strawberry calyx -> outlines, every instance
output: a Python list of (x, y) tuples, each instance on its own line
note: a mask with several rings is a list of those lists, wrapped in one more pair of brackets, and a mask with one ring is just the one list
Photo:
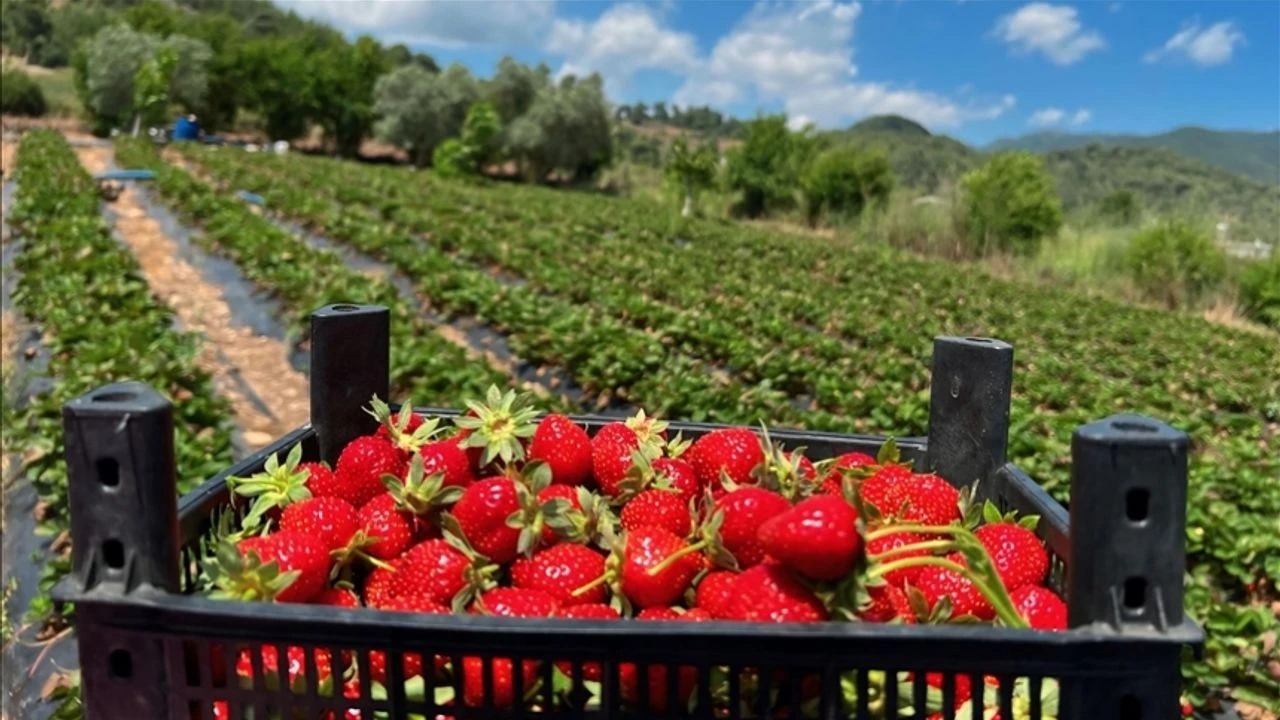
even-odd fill
[(243, 601), (262, 601), (271, 602), (300, 576), (300, 570), (281, 572), (277, 561), (263, 562), (257, 552), (251, 550), (242, 554), (232, 542), (222, 542), (217, 545), (208, 574), (215, 588), (209, 595), (215, 599)]
[(663, 489), (672, 490), (676, 489), (666, 475), (658, 472), (653, 466), (653, 461), (661, 456), (646, 452), (643, 446), (632, 453), (632, 463), (623, 479), (619, 482), (618, 491), (613, 497), (614, 505), (624, 505), (637, 495), (648, 489)]
[(514, 480), (519, 506), (506, 520), (507, 527), (521, 529), (516, 550), (527, 557), (542, 543), (543, 531), (551, 515), (561, 515), (573, 508), (570, 502), (562, 498), (553, 498), (545, 501), (539, 500), (539, 494), (552, 484), (553, 475), (550, 466), (543, 461), (535, 460), (527, 463), (519, 471), (509, 465), (505, 474)]
[(236, 496), (253, 499), (242, 521), (242, 527), (248, 530), (255, 530), (261, 527), (264, 516), (275, 509), (281, 509), (290, 504), (309, 499), (312, 495), (306, 484), (309, 474), (308, 470), (298, 468), (302, 457), (302, 447), (300, 442), (290, 450), (282, 465), (277, 454), (269, 456), (265, 461), (262, 472), (246, 477), (228, 476), (227, 481), (233, 500)]
[(762, 423), (760, 444), (765, 459), (751, 471), (751, 476), (759, 486), (783, 495), (793, 504), (811, 495), (821, 484), (806, 476), (803, 468), (805, 447), (798, 447), (789, 451), (770, 437), (767, 427)]
[(375, 567), (394, 572), (394, 567), (389, 563), (364, 552), (366, 548), (379, 542), (379, 537), (369, 535), (365, 529), (361, 528), (355, 532), (345, 545), (330, 552), (330, 556), (334, 561), (330, 576), (331, 581), (335, 579), (342, 583), (350, 584), (351, 573), (350, 569), (357, 559), (367, 562)]
[(698, 552), (704, 553), (713, 564), (726, 569), (739, 570), (737, 560), (724, 545), (720, 531), (724, 522), (725, 514), (723, 510), (714, 508), (714, 503), (709, 497), (705, 505), (707, 510), (701, 513), (701, 517), (692, 535), (698, 539), (678, 551), (668, 556), (662, 561), (647, 569), (646, 573), (650, 576), (656, 576), (683, 557)]
[(389, 405), (375, 394), (372, 399), (369, 407), (365, 411), (376, 419), (381, 427), (385, 428), (389, 440), (396, 448), (407, 453), (416, 453), (426, 444), (435, 438), (441, 430), (438, 418), (417, 419), (420, 424), (411, 430), (415, 415), (409, 402), (402, 405), (398, 413), (393, 413)]
[(666, 436), (668, 427), (668, 422), (647, 416), (644, 410), (640, 409), (637, 413), (624, 421), (625, 426), (635, 433), (639, 447), (655, 449), (660, 452), (667, 444)]
[(614, 536), (614, 528), (618, 522), (607, 501), (604, 497), (584, 487), (576, 488), (578, 508), (562, 500), (558, 502), (554, 500), (543, 504), (541, 509), (545, 520), (545, 525), (563, 540), (581, 544), (596, 544), (606, 548), (611, 548), (616, 540)]
[(452, 514), (446, 512), (441, 514), (439, 522), (444, 541), (464, 555), (469, 562), (463, 572), (464, 586), (451, 600), (451, 611), (456, 614), (465, 614), (466, 610), (473, 600), (482, 593), (498, 586), (497, 576), (501, 569), (497, 564), (492, 563), (488, 557), (476, 551), (466, 537), (461, 525)]
[(395, 499), (398, 508), (416, 515), (425, 515), (438, 508), (453, 504), (462, 496), (464, 488), (444, 485), (445, 472), (438, 472), (427, 475), (425, 471), (423, 457), (415, 452), (410, 461), (409, 471), (403, 480), (392, 474), (383, 474), (382, 480), (388, 491)]
[(469, 400), (465, 403), (471, 412), (455, 418), (454, 423), (466, 435), (461, 441), (462, 448), (481, 448), (480, 466), (487, 466), (496, 460), (501, 460), (504, 465), (509, 466), (525, 458), (524, 439), (532, 436), (537, 431), (537, 410), (527, 405), (531, 397), (527, 394), (517, 394), (513, 389), (503, 393), (495, 386), (490, 386), (484, 403)]

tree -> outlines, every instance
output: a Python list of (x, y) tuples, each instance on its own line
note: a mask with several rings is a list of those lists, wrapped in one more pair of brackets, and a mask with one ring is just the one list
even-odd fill
[(680, 136), (672, 143), (665, 172), (678, 186), (682, 195), (681, 217), (691, 217), (695, 211), (696, 194), (700, 189), (710, 186), (715, 177), (717, 157), (714, 148), (705, 145), (694, 150), (689, 148), (684, 136)]
[(740, 209), (746, 216), (754, 218), (791, 203), (798, 176), (798, 170), (795, 156), (800, 148), (787, 127), (785, 115), (760, 117), (745, 124), (744, 143), (729, 156), (728, 181), (731, 188), (741, 193)]
[(996, 153), (981, 167), (964, 175), (961, 180), (961, 205), (960, 220), (972, 250), (979, 255), (993, 250), (1023, 254), (1035, 253), (1044, 238), (1056, 235), (1063, 222), (1062, 203), (1055, 189), (1053, 180), (1038, 157), (1026, 151)]
[(464, 121), (460, 139), (472, 166), (476, 172), (497, 157), (499, 149), (499, 140), (502, 129), (501, 119), (492, 104), (482, 100), (472, 105)]
[(415, 164), (421, 166), (429, 164), (436, 147), (446, 139), (459, 134), (469, 109), (479, 94), (475, 80), (464, 66), (453, 64), (442, 74), (433, 74), (416, 65), (406, 65), (379, 78), (374, 89), (374, 112), (379, 119), (375, 125), (375, 131), (380, 138), (405, 150)]
[(517, 160), (526, 176), (537, 183), (546, 180), (550, 172), (559, 171), (579, 181), (591, 176), (612, 159), (612, 139), (608, 103), (604, 96), (602, 78), (595, 74), (582, 79), (571, 75), (564, 77), (558, 85), (547, 85), (538, 92), (527, 112), (515, 119), (508, 128), (506, 145), (508, 153)]
[(144, 122), (149, 126), (163, 122), (163, 114), (169, 103), (171, 86), (178, 59), (177, 51), (172, 46), (160, 46), (152, 57), (143, 62), (134, 76), (134, 114), (133, 135), (137, 136), (141, 126)]
[(388, 68), (382, 47), (369, 36), (361, 36), (352, 45), (341, 42), (312, 53), (312, 105), (310, 114), (323, 128), (326, 139), (332, 142), (336, 151), (342, 156), (353, 157), (357, 155), (362, 141), (372, 126), (374, 117), (373, 100), (373, 87), (377, 80)]
[(0, 40), (10, 53), (21, 56), (28, 62), (33, 62), (39, 59), (46, 45), (50, 44), (53, 27), (46, 0), (5, 0), (3, 11), (0, 15)]
[(47, 110), (47, 105), (41, 88), (32, 80), (28, 74), (16, 68), (5, 67), (0, 72), (0, 113), (34, 117), (44, 115)]
[(551, 70), (544, 63), (534, 68), (523, 64), (509, 57), (505, 57), (500, 60), (492, 78), (484, 84), (483, 96), (497, 111), (502, 123), (508, 124), (527, 112), (532, 105), (539, 92), (551, 85)]
[(819, 155), (806, 172), (802, 183), (810, 223), (814, 224), (823, 212), (845, 217), (857, 217), (872, 203), (881, 203), (888, 199), (894, 185), (894, 179), (887, 159), (882, 153), (865, 151), (851, 146), (841, 146), (826, 151)]
[(653, 119), (659, 123), (666, 124), (671, 120), (667, 109), (665, 103), (660, 101), (655, 103), (653, 107)]
[(179, 18), (179, 11), (174, 5), (158, 0), (146, 0), (127, 9), (124, 16), (129, 25), (138, 31), (162, 37), (166, 37), (178, 31), (180, 24), (186, 18)]
[(1241, 275), (1240, 282), (1240, 304), (1247, 317), (1280, 331), (1280, 247), (1272, 251), (1269, 259), (1253, 262), (1246, 266)]
[(1140, 213), (1138, 200), (1133, 191), (1126, 189), (1120, 189), (1109, 194), (1100, 201), (1099, 210), (1104, 217), (1123, 225), (1131, 225), (1137, 221)]
[[(136, 83), (144, 64), (154, 60), (163, 47), (173, 66), (167, 70), (168, 85), (163, 88), (148, 87), (143, 94), (150, 98), (162, 94), (188, 109), (198, 107), (208, 91), (207, 65), (211, 56), (210, 48), (201, 41), (179, 35), (162, 40), (152, 35), (139, 32), (121, 23), (103, 28), (90, 39), (76, 59), (77, 86), (81, 91), (85, 105), (103, 127), (118, 126), (130, 119), (141, 121), (134, 115), (142, 110), (137, 101), (140, 97)], [(148, 106), (147, 111), (161, 111), (166, 105)]]
[(299, 137), (307, 130), (309, 119), (308, 109), (314, 104), (310, 88), (310, 58), (297, 38), (269, 37), (250, 40), (242, 44), (236, 53), (234, 76), (242, 98), (243, 106), (259, 115), (265, 123), (267, 136), (273, 140), (289, 140)]
[(1136, 284), (1150, 299), (1163, 301), (1170, 309), (1195, 301), (1221, 282), (1226, 277), (1226, 258), (1209, 233), (1200, 231), (1191, 224), (1178, 220), (1167, 220), (1139, 232), (1128, 246), (1126, 253), (1126, 263)]

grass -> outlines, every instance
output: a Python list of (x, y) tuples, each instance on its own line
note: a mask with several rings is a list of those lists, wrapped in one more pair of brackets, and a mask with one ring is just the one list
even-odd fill
[(34, 66), (28, 66), (24, 69), (40, 87), (49, 109), (47, 114), (57, 116), (79, 116), (82, 108), (74, 83), (72, 68), (57, 68), (53, 69)]

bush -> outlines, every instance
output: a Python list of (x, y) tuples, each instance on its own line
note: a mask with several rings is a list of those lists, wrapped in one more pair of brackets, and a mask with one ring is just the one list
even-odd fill
[(432, 164), (435, 171), (439, 174), (446, 177), (454, 177), (471, 174), (473, 167), (466, 147), (458, 138), (449, 138), (435, 148), (432, 158)]
[(1275, 249), (1268, 260), (1249, 264), (1241, 275), (1239, 286), (1239, 299), (1243, 312), (1250, 319), (1273, 328), (1280, 330), (1280, 249)]
[(1104, 197), (1099, 204), (1099, 211), (1102, 216), (1111, 221), (1123, 225), (1132, 225), (1138, 220), (1140, 213), (1140, 206), (1136, 195), (1131, 190), (1123, 189), (1112, 192)]
[(981, 255), (996, 251), (1028, 255), (1036, 252), (1044, 238), (1055, 235), (1064, 223), (1062, 205), (1052, 179), (1040, 159), (1027, 151), (997, 153), (981, 167), (966, 174), (961, 180), (960, 221), (971, 252)]
[(1126, 262), (1131, 276), (1142, 292), (1151, 299), (1163, 301), (1170, 308), (1193, 303), (1225, 279), (1227, 266), (1225, 255), (1207, 232), (1200, 231), (1188, 223), (1176, 220), (1169, 220), (1141, 231), (1132, 240), (1126, 254)]
[(46, 100), (41, 89), (28, 74), (18, 68), (5, 68), (0, 74), (0, 113), (36, 117), (44, 115), (47, 110)]
[(894, 185), (894, 178), (887, 159), (883, 154), (864, 151), (848, 146), (831, 149), (818, 156), (806, 173), (802, 181), (809, 221), (813, 225), (822, 213), (849, 219), (858, 217), (868, 205), (885, 203)]

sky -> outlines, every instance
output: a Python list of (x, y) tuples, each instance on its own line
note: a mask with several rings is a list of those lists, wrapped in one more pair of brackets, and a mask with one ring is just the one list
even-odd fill
[(505, 0), (278, 0), (279, 5), (337, 27), (350, 37), (366, 34), (432, 54), (442, 66), (456, 61), (487, 77), (504, 54), (529, 63), (545, 62), (557, 73), (601, 73), (612, 101), (707, 105), (746, 119), (760, 112), (785, 112), (795, 127), (810, 121), (822, 128), (844, 127), (870, 115), (896, 113), (973, 144), (1038, 131), (1154, 133), (1185, 125), (1258, 130), (1280, 129), (1280, 0), (1099, 0), (1071, 3), (970, 0), (867, 0), (863, 2), (714, 0), (643, 2)]

